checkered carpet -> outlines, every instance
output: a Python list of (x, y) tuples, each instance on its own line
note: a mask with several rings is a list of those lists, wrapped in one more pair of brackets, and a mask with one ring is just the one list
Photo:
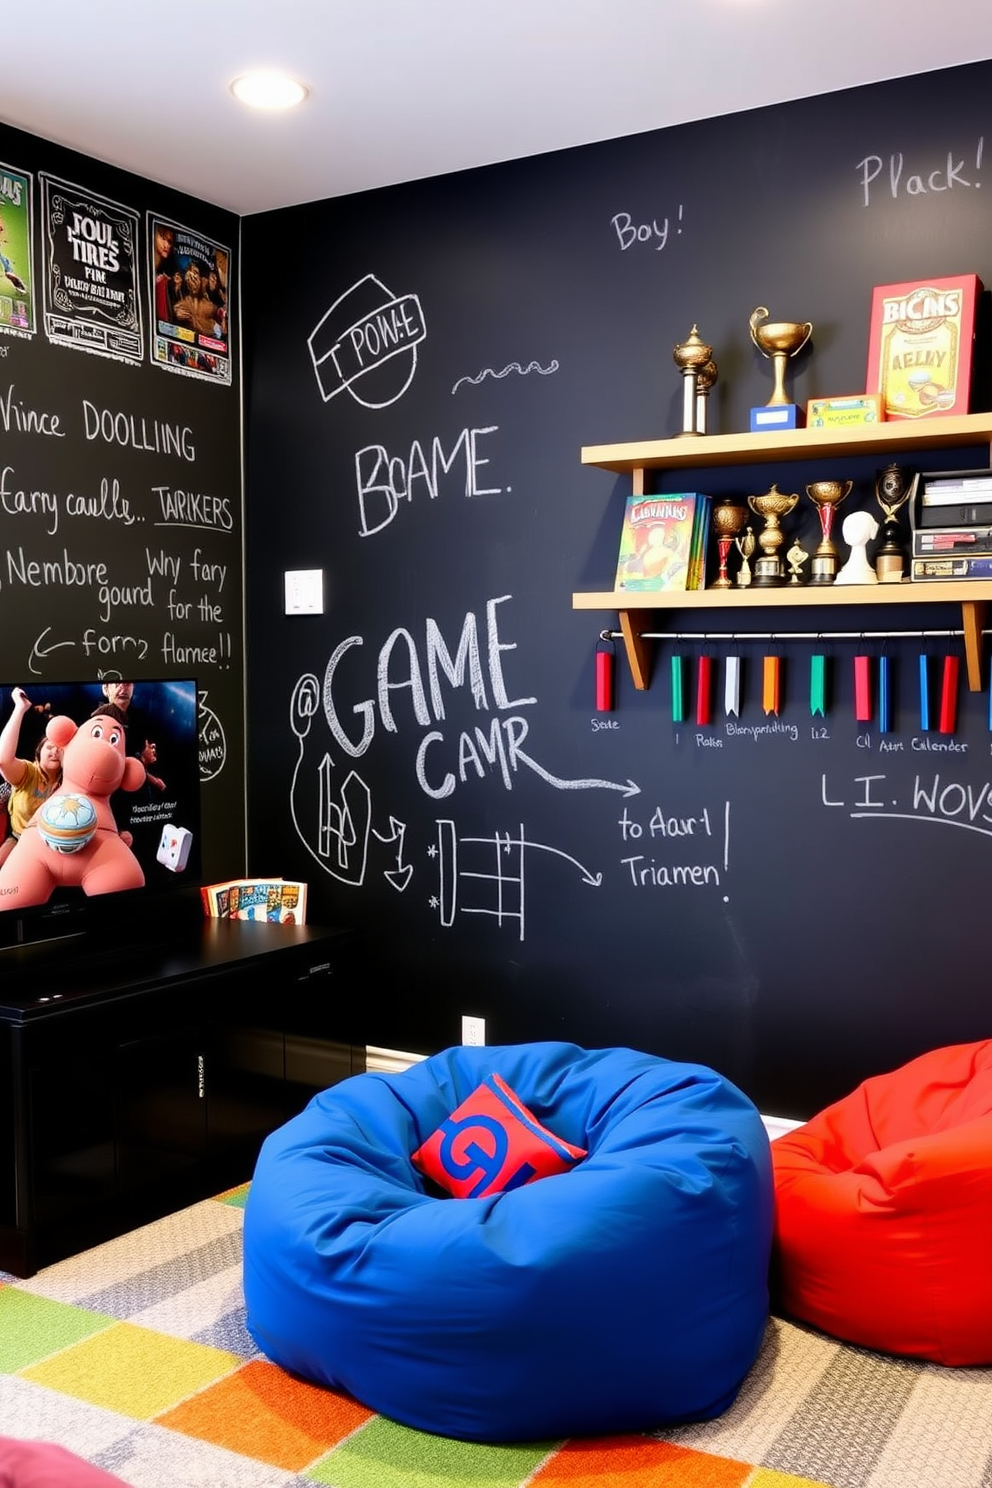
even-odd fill
[(140, 1488), (462, 1488), (805, 1488), (992, 1488), (992, 1369), (956, 1370), (898, 1360), (843, 1346), (789, 1323), (772, 1319), (761, 1354), (733, 1407), (715, 1422), (649, 1435), (492, 1447), (453, 1442), (398, 1426), (346, 1398), (290, 1378), (258, 1354), (245, 1331), (241, 1284), (241, 1231), (246, 1188), (201, 1203), (21, 1281), (0, 1277), (0, 1433), (58, 1442)]

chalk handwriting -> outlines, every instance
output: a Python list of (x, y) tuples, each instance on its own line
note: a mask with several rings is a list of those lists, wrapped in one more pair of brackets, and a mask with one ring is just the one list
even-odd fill
[(388, 526), (396, 517), (400, 501), (412, 502), (417, 494), (436, 501), (444, 488), (443, 478), (456, 469), (456, 477), (449, 484), (467, 498), (501, 494), (501, 487), (480, 486), (480, 469), (491, 462), (479, 452), (480, 437), (498, 432), (498, 425), (484, 428), (463, 429), (447, 453), (439, 436), (433, 438), (427, 450), (419, 439), (412, 442), (407, 456), (390, 455), (384, 445), (376, 444), (361, 448), (354, 457), (359, 511), (359, 532), (362, 537), (373, 535)]
[(795, 743), (800, 735), (796, 725), (776, 720), (760, 724), (746, 725), (728, 721), (725, 726), (726, 737), (748, 739), (755, 743), (760, 739), (772, 737), (784, 737)]
[(884, 773), (856, 776), (853, 782), (853, 798), (849, 801), (829, 785), (826, 774), (821, 777), (820, 798), (824, 807), (845, 810), (852, 819), (892, 819), (955, 827), (992, 836), (992, 781), (973, 784), (945, 778), (936, 772), (930, 775), (915, 774), (909, 801), (903, 801), (889, 794), (891, 787)]
[[(375, 662), (375, 689), (361, 686), (364, 637), (349, 635), (334, 648), (321, 678), (308, 673), (297, 679), (290, 706), (291, 724), (301, 746), (291, 785), (291, 814), (298, 833), (318, 862), (343, 882), (362, 882), (368, 848), (366, 828), (359, 828), (359, 817), (371, 832), (371, 804), (357, 814), (353, 799), (364, 783), (350, 772), (344, 785), (336, 785), (333, 751), (357, 760), (367, 753), (380, 730), (387, 734), (412, 734), (413, 776), (425, 794), (436, 801), (450, 797), (460, 784), (497, 778), (508, 792), (519, 770), (531, 771), (557, 790), (608, 789), (630, 797), (640, 790), (633, 780), (621, 783), (599, 778), (565, 779), (549, 771), (522, 748), (530, 726), (522, 711), (537, 704), (534, 696), (510, 696), (503, 658), (518, 648), (500, 632), (500, 608), (513, 597), (505, 594), (486, 602), (484, 628), (475, 612), (467, 611), (455, 646), (450, 648), (436, 620), (426, 619), (422, 641), (405, 627), (396, 627), (380, 646)], [(447, 710), (456, 697), (478, 712), (495, 714), (483, 725), (446, 731)], [(397, 841), (397, 828), (390, 817), (390, 828), (375, 830), (380, 843)], [(406, 880), (401, 843), (390, 871)], [(319, 715), (327, 727), (324, 741), (313, 726)]]
[(214, 666), (223, 669), (229, 667), (232, 655), (231, 633), (224, 631), (219, 632), (211, 643), (180, 643), (171, 631), (166, 631), (161, 641), (159, 651), (163, 661), (171, 665), (191, 667)]
[(464, 384), (478, 386), (487, 378), (498, 380), (505, 378), (512, 371), (523, 377), (535, 371), (542, 376), (548, 376), (559, 370), (559, 362), (553, 358), (547, 367), (543, 367), (536, 361), (530, 361), (525, 368), (518, 362), (512, 362), (498, 372), (486, 367), (475, 376), (463, 376), (456, 381), (451, 390), (452, 396)]
[[(725, 801), (722, 816), (722, 862), (714, 862), (712, 858), (718, 830), (707, 806), (690, 815), (657, 804), (647, 819), (632, 817), (626, 806), (617, 822), (623, 844), (642, 842), (657, 854), (666, 843), (678, 844), (669, 849), (670, 856), (665, 860), (639, 852), (620, 858), (620, 865), (630, 886), (636, 888), (719, 887), (729, 870), (731, 810), (730, 801)], [(699, 848), (690, 859), (686, 853), (689, 838), (699, 843)]]
[[(660, 223), (655, 217), (648, 223), (636, 223), (629, 213), (623, 212), (614, 215), (611, 220), (611, 224), (615, 231), (622, 253), (636, 244), (649, 244), (660, 253), (667, 246), (672, 225), (668, 216), (663, 217)], [(682, 234), (683, 206), (680, 203), (674, 225), (675, 235)]]
[(959, 159), (953, 150), (949, 150), (939, 166), (929, 169), (908, 169), (903, 151), (892, 153), (886, 159), (877, 154), (868, 155), (855, 166), (860, 182), (864, 208), (870, 206), (874, 195), (887, 192), (892, 199), (897, 199), (901, 194), (908, 197), (940, 193), (958, 188), (980, 189), (984, 142), (983, 135), (978, 141), (972, 158), (966, 161), (964, 154)]
[(152, 486), (153, 493), (158, 497), (162, 519), (156, 521), (155, 526), (171, 526), (209, 530), (233, 531), (234, 521), (228, 497), (216, 497), (207, 493), (186, 491), (163, 486)]
[(23, 400), (14, 396), (14, 384), (10, 383), (5, 395), (0, 396), (0, 421), (5, 433), (36, 433), (47, 437), (65, 438), (65, 431), (61, 427), (61, 420), (58, 414), (47, 411), (37, 410), (26, 405)]
[(88, 441), (100, 440), (104, 443), (160, 455), (173, 455), (189, 462), (195, 461), (196, 451), (192, 430), (187, 426), (144, 417), (125, 412), (99, 408), (88, 399), (82, 400), (84, 434)]
[(40, 664), (54, 651), (78, 646), (86, 657), (114, 658), (127, 662), (144, 660), (149, 653), (149, 643), (146, 638), (125, 634), (100, 634), (91, 627), (85, 628), (78, 642), (74, 639), (50, 640), (51, 627), (46, 627), (34, 641), (29, 653), (28, 668), (32, 676), (44, 676), (45, 668)]
[(112, 521), (129, 526), (142, 519), (133, 512), (129, 500), (121, 494), (118, 479), (102, 478), (98, 492), (87, 495), (68, 491), (63, 498), (59, 492), (24, 488), (17, 485), (14, 467), (7, 465), (0, 472), (0, 507), (5, 514), (43, 518), (48, 536), (55, 536), (59, 530), (62, 508), (68, 517)]

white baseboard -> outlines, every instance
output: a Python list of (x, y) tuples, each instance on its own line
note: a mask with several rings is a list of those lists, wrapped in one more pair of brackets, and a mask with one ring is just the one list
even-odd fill
[[(419, 1054), (373, 1046), (366, 1046), (366, 1069), (370, 1072), (396, 1074), (427, 1057)], [(802, 1124), (800, 1121), (762, 1114), (762, 1120), (771, 1142)]]

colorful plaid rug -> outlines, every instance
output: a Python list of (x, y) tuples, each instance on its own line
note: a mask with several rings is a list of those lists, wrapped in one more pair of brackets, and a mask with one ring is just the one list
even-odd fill
[(289, 1377), (258, 1354), (245, 1331), (240, 1268), (244, 1188), (202, 1203), (43, 1271), (28, 1281), (0, 1278), (0, 1433), (57, 1442), (141, 1488), (480, 1488), (807, 1488), (992, 1488), (992, 1369), (955, 1370), (894, 1359), (845, 1346), (783, 1321), (772, 1319), (761, 1354), (733, 1407), (717, 1421), (656, 1434), (490, 1447), (453, 1442), (400, 1426), (341, 1396)]

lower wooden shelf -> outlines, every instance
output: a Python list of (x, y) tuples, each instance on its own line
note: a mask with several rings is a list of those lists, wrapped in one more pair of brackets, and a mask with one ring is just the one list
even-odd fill
[(572, 597), (573, 610), (616, 611), (635, 687), (644, 691), (650, 684), (654, 644), (643, 632), (659, 629), (663, 613), (705, 610), (724, 612), (742, 610), (794, 610), (806, 608), (857, 608), (884, 606), (949, 604), (960, 607), (968, 688), (979, 692), (983, 685), (983, 635), (988, 604), (992, 597), (992, 580), (951, 580), (913, 583), (837, 586), (784, 586), (780, 588), (644, 592), (603, 591), (575, 593)]

